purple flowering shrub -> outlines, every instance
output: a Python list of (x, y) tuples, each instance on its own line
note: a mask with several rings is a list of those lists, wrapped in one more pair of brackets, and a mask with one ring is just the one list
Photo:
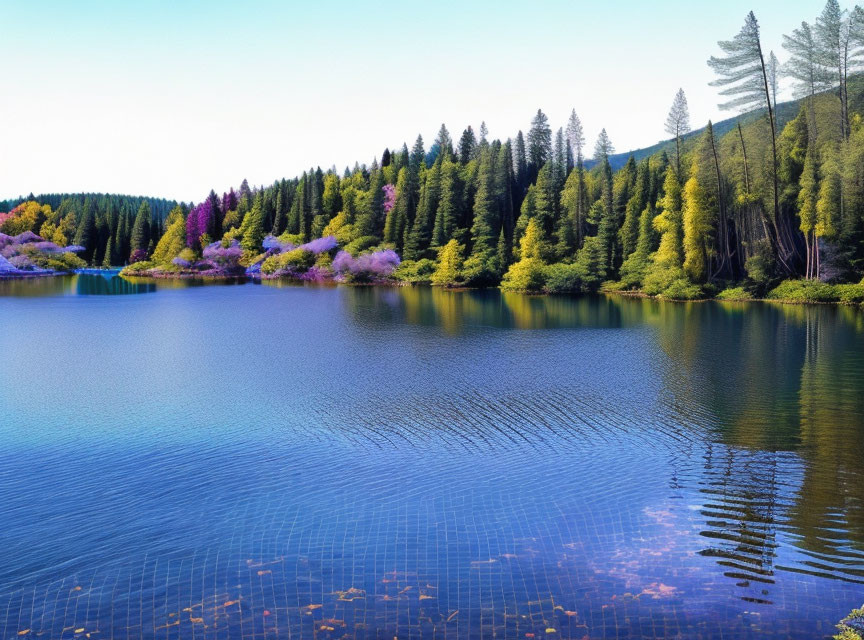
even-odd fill
[(315, 255), (331, 251), (337, 247), (338, 243), (335, 237), (331, 235), (316, 239), (302, 245), (298, 248), (308, 251)]
[(354, 282), (371, 282), (390, 278), (400, 263), (400, 259), (396, 252), (390, 249), (386, 249), (360, 255), (356, 258), (346, 251), (340, 251), (333, 260), (332, 269), (337, 275), (346, 280)]
[(265, 251), (269, 251), (273, 250), (281, 252), (295, 247), (289, 243), (282, 242), (280, 239), (270, 234), (265, 237), (263, 241), (262, 246)]
[(139, 262), (147, 261), (147, 250), (138, 248), (132, 251), (129, 261), (131, 265), (132, 264)]
[(84, 250), (81, 246), (61, 247), (53, 242), (47, 241), (29, 230), (15, 236), (0, 233), (0, 255), (4, 260), (4, 273), (12, 273), (16, 271), (39, 272), (67, 272), (85, 266), (85, 262), (74, 254)]
[(236, 239), (231, 239), (226, 246), (219, 241), (210, 244), (205, 247), (203, 251), (203, 259), (225, 269), (233, 269), (237, 267), (243, 255), (243, 250), (239, 243)]

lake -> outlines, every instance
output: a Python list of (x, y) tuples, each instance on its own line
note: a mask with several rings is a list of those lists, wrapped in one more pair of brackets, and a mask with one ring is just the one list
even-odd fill
[(0, 283), (0, 638), (446, 638), (813, 638), (832, 634), (835, 623), (864, 599), (864, 312), (842, 307), (725, 303), (676, 303), (605, 297), (545, 297), (422, 288), (309, 287), (246, 283), (136, 282), (85, 275)]

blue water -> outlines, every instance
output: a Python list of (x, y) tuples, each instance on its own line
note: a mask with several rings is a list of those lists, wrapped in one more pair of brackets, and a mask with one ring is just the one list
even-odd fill
[(835, 623), (864, 598), (864, 313), (846, 308), (699, 303), (681, 304), (611, 298), (542, 298), (489, 292), (148, 282), (84, 275), (0, 284), (0, 638), (394, 638), (666, 638), (813, 638), (831, 634)]

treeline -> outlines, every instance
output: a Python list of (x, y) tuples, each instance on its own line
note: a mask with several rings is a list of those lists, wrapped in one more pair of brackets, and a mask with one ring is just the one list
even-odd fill
[[(698, 135), (692, 135), (685, 92), (676, 93), (665, 127), (672, 140), (663, 150), (637, 162), (632, 157), (616, 172), (609, 161), (614, 147), (604, 128), (587, 158), (582, 123), (574, 110), (565, 126), (554, 131), (542, 110), (537, 111), (526, 134), (491, 141), (484, 123), (477, 132), (469, 125), (455, 139), (444, 124), (428, 149), (421, 135), (410, 147), (388, 148), (370, 164), (343, 170), (312, 168), (296, 178), (280, 180), (269, 186), (252, 187), (244, 180), (237, 192), (212, 193), (196, 206), (176, 205), (160, 228), (160, 218), (142, 204), (136, 214), (116, 212), (100, 217), (97, 200), (76, 204), (77, 237), (88, 247), (88, 261), (144, 260), (168, 271), (198, 264), (206, 248), (221, 239), (222, 246), (243, 248), (242, 265), (261, 264), (280, 247), (301, 247), (283, 260), (295, 274), (302, 268), (328, 269), (333, 252), (306, 255), (302, 246), (315, 238), (332, 236), (341, 249), (354, 256), (393, 249), (403, 258), (395, 276), (407, 281), (470, 287), (495, 286), (528, 291), (590, 291), (602, 288), (636, 290), (672, 298), (697, 298), (737, 285), (743, 295), (762, 295), (782, 280), (800, 279), (858, 282), (864, 271), (864, 124), (861, 117), (864, 83), (856, 74), (864, 60), (864, 10), (845, 11), (829, 0), (819, 18), (785, 37), (786, 63), (762, 49), (758, 22), (751, 11), (738, 35), (718, 44), (722, 54), (709, 60), (727, 107), (748, 115), (719, 136), (710, 122)], [(776, 101), (780, 84), (788, 79), (798, 96), (797, 115), (780, 127)]]
[(147, 197), (94, 193), (76, 194), (45, 194), (1, 202), (0, 232), (13, 236), (28, 230), (59, 246), (76, 245), (84, 247), (80, 255), (89, 263), (97, 265), (122, 265), (129, 261), (133, 250), (140, 249), (138, 256), (152, 250), (164, 231), (163, 223), (169, 212), (178, 204), (174, 201)]

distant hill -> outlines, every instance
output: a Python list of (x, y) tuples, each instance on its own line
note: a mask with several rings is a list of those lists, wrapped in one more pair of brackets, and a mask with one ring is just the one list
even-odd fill
[(0, 212), (5, 212), (26, 201), (34, 200), (42, 204), (47, 204), (56, 211), (64, 200), (71, 200), (79, 205), (83, 205), (84, 201), (89, 199), (95, 204), (110, 202), (111, 206), (115, 207), (119, 210), (125, 210), (134, 214), (145, 200), (150, 203), (153, 219), (163, 221), (167, 215), (178, 203), (173, 200), (142, 196), (135, 196), (119, 194), (91, 193), (60, 193), (56, 194), (44, 194), (23, 196), (15, 199), (0, 200)]
[[(617, 170), (624, 166), (632, 155), (637, 162), (643, 158), (652, 156), (664, 150), (670, 152), (674, 150), (675, 144), (674, 139), (667, 139), (659, 142), (651, 146), (608, 156), (612, 170)], [(712, 123), (715, 135), (719, 138), (734, 128), (740, 118), (742, 126), (765, 116), (765, 109), (761, 109)], [(777, 103), (776, 108), (778, 131), (782, 130), (783, 126), (797, 115), (801, 106), (801, 99)], [(850, 112), (859, 111), (864, 104), (864, 76), (849, 79), (849, 86)], [(705, 129), (705, 125), (681, 137), (683, 141), (688, 141), (697, 138)], [(593, 160), (585, 163), (589, 169), (595, 164)]]

